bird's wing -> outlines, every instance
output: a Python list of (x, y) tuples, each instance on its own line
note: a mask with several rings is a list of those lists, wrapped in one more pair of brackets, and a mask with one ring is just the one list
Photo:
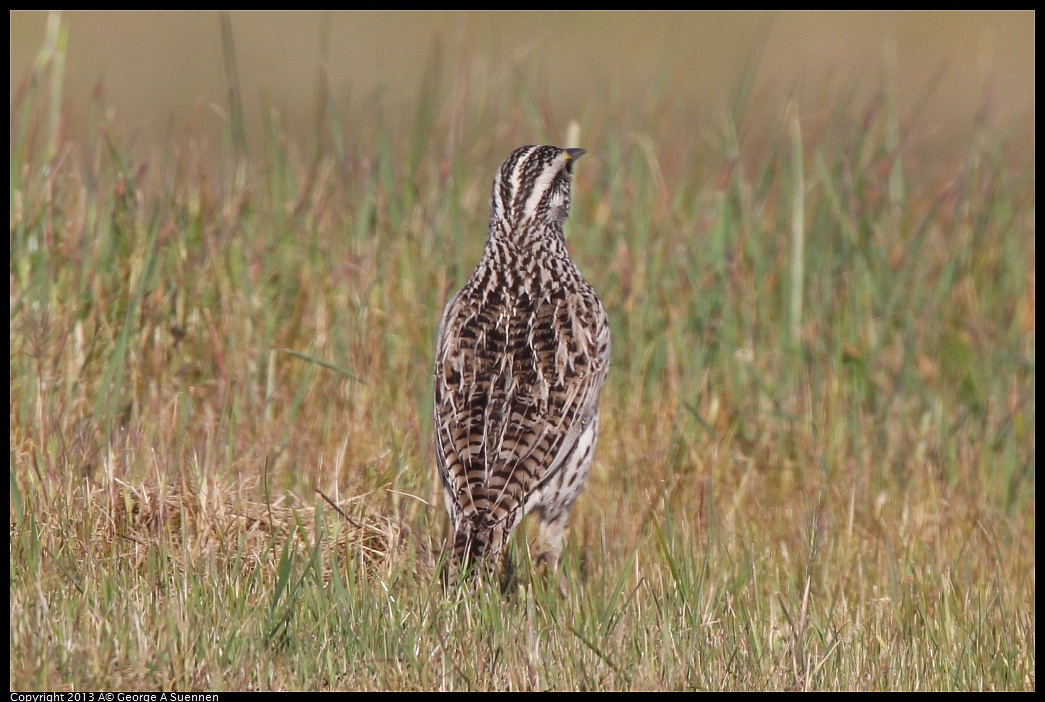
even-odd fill
[(488, 297), (473, 301), (464, 289), (447, 306), (442, 321), (436, 359), (434, 396), (437, 463), (448, 501), (465, 512), (502, 510), (509, 515), (525, 502), (525, 495), (557, 472), (571, 453), (585, 428), (596, 416), (600, 391), (609, 366), (609, 329), (604, 309), (590, 288), (577, 295), (536, 301), (532, 309), (516, 301)]

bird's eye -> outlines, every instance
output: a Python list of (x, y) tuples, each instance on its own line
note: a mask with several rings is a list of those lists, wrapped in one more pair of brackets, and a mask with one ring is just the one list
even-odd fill
[(571, 174), (573, 173), (574, 166), (575, 160), (574, 158), (569, 158), (566, 162), (565, 167), (567, 172)]

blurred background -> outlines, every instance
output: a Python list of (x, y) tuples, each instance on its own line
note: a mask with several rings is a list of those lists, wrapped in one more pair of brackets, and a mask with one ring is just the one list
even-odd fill
[[(538, 102), (555, 106), (563, 120), (578, 117), (593, 100), (672, 100), (692, 113), (695, 124), (722, 118), (777, 124), (787, 104), (796, 104), (807, 119), (840, 94), (852, 97), (853, 110), (876, 91), (888, 90), (901, 125), (917, 122), (919, 129), (906, 146), (927, 155), (963, 151), (978, 121), (988, 121), (1010, 144), (1033, 151), (1035, 15), (1031, 12), (454, 12), (337, 12), (239, 12), (230, 15), (248, 131), (256, 131), (259, 114), (278, 109), (288, 134), (312, 131), (321, 76), (336, 110), (347, 117), (378, 101), (393, 111), (416, 104), (427, 68), (437, 59), (449, 72), (466, 65), (470, 89), (482, 90), (485, 83), (516, 82), (536, 92)], [(94, 104), (101, 101), (112, 124), (141, 144), (220, 134), (228, 93), (219, 12), (69, 11), (61, 15), (69, 33), (63, 100), (69, 111), (68, 136), (76, 141)], [(22, 85), (45, 39), (47, 11), (10, 12), (11, 95)]]

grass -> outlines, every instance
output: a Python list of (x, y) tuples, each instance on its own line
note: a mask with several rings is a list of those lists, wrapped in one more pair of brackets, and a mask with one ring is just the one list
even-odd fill
[(432, 466), (430, 366), (440, 307), (472, 269), (482, 248), (492, 170), (513, 147), (536, 140), (560, 141), (570, 127), (514, 77), (464, 92), (435, 60), (417, 112), (393, 112), (377, 97), (351, 125), (324, 99), (317, 104), (317, 131), (303, 140), (287, 135), (270, 112), (257, 145), (247, 144), (241, 108), (230, 121), (217, 169), (188, 144), (144, 156), (110, 127), (100, 98), (87, 141), (69, 142), (61, 129), (59, 36), (11, 101), (10, 630), (12, 689), (958, 689), (1035, 688), (1035, 248), (1033, 156), (1006, 156), (1006, 136), (985, 122), (966, 151), (923, 164), (904, 149), (884, 100), (873, 101), (856, 124), (841, 107), (813, 121), (786, 116), (778, 135), (740, 138), (731, 123), (694, 127), (683, 108), (657, 93), (635, 103), (597, 99), (575, 124), (589, 153), (578, 170), (568, 236), (575, 258), (606, 304), (613, 332), (613, 363), (602, 401), (602, 435), (592, 475), (573, 513), (565, 563), (568, 595), (529, 575), (524, 533), (512, 545), (524, 576), (517, 591), (444, 592), (437, 573), (446, 522)]

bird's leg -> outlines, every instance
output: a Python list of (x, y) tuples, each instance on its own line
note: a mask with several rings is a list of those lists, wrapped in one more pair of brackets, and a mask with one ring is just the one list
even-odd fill
[[(537, 569), (547, 578), (553, 578), (558, 573), (565, 534), (568, 510), (564, 510), (551, 515), (544, 513), (540, 521), (536, 546), (537, 558)], [(566, 581), (564, 573), (559, 576), (559, 589), (562, 596), (566, 595)]]

